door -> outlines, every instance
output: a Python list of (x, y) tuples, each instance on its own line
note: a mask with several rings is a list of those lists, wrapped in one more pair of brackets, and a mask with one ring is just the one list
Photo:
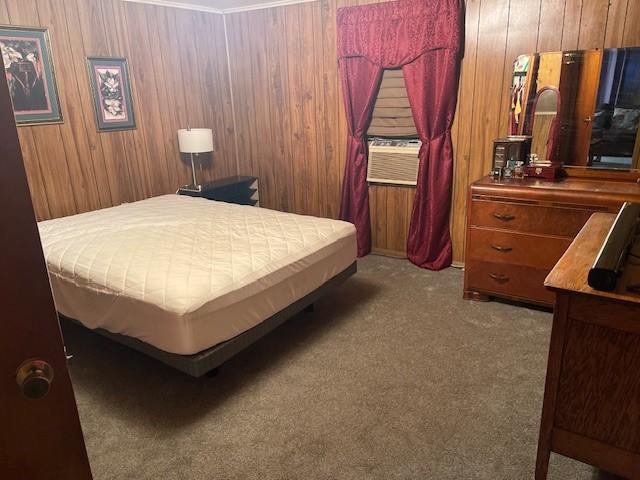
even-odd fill
[(0, 67), (0, 352), (0, 478), (15, 480), (79, 480), (92, 479), (74, 396), (66, 362), (61, 333), (54, 305), (25, 173), (4, 70)]
[(589, 165), (589, 152), (593, 126), (592, 124), (596, 106), (597, 95), (600, 78), (602, 59), (602, 50), (589, 50), (584, 52), (582, 59), (582, 65), (576, 99), (576, 156), (574, 165)]

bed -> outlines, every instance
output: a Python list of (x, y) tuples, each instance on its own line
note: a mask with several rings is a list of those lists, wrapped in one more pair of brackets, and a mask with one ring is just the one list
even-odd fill
[(38, 223), (56, 306), (61, 315), (196, 377), (208, 372), (315, 301), (329, 288), (342, 282), (356, 271), (356, 246), (355, 229), (351, 223), (178, 195), (166, 195), (119, 206)]

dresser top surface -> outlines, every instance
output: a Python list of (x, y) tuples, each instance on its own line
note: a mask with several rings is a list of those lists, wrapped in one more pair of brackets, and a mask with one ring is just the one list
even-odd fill
[(606, 292), (593, 289), (588, 284), (587, 278), (590, 269), (594, 263), (602, 245), (617, 215), (606, 213), (595, 213), (590, 218), (564, 254), (547, 277), (545, 281), (545, 286), (554, 290), (562, 290), (636, 303), (640, 303), (640, 295), (627, 292), (627, 286), (640, 282), (640, 266), (628, 258), (623, 274), (618, 283), (616, 290), (612, 292)]
[(579, 178), (563, 178), (552, 181), (539, 178), (527, 177), (523, 179), (503, 179), (495, 180), (490, 176), (486, 176), (471, 185), (479, 189), (521, 190), (538, 191), (543, 191), (563, 193), (572, 192), (576, 193), (585, 192), (592, 194), (613, 194), (626, 195), (640, 198), (640, 184), (629, 181), (622, 181), (602, 180)]

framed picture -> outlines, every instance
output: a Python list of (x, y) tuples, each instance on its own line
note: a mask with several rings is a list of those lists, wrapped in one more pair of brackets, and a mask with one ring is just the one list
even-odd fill
[(136, 128), (133, 107), (130, 82), (126, 58), (89, 57), (87, 63), (94, 100), (97, 125), (99, 131), (123, 130)]
[(47, 29), (31, 27), (0, 26), (0, 46), (17, 125), (59, 123), (63, 121), (59, 101), (48, 33)]

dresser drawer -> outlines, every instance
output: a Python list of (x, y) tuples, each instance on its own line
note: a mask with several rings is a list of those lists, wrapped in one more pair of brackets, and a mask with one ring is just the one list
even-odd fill
[(547, 237), (530, 234), (474, 227), (470, 227), (469, 232), (467, 252), (467, 260), (476, 260), (533, 267), (551, 270), (571, 243), (570, 239), (555, 237)]
[(550, 207), (494, 201), (472, 200), (470, 216), (470, 225), (497, 228), (532, 233), (552, 235), (573, 238), (580, 230), (594, 211), (589, 209)]
[(524, 266), (470, 259), (465, 262), (466, 274), (465, 290), (501, 296), (513, 297), (519, 299), (533, 301), (550, 305), (554, 302), (555, 294), (544, 287), (544, 281), (550, 270)]

